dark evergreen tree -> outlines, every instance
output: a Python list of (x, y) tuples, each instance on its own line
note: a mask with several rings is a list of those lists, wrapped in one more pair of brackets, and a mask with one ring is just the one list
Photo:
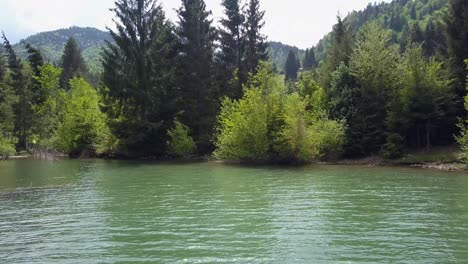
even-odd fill
[(310, 48), (312, 49), (306, 49), (306, 51), (303, 59), (302, 66), (304, 69), (305, 70), (311, 70), (317, 67), (317, 63), (316, 61), (314, 48)]
[(43, 65), (44, 64), (44, 60), (40, 52), (29, 44), (28, 43), (25, 47), (27, 51), (28, 55), (28, 60), (35, 76), (39, 76), (40, 74), (40, 72), (39, 67)]
[(225, 87), (223, 93), (234, 99), (240, 99), (242, 96), (242, 86), (246, 81), (248, 76), (245, 73), (245, 68), (242, 62), (244, 58), (244, 48), (245, 32), (244, 25), (245, 19), (244, 15), (241, 11), (241, 4), (239, 0), (223, 0), (222, 3), (226, 18), (221, 19), (220, 38), (221, 51), (219, 55), (219, 60), (223, 71), (222, 84)]
[(63, 55), (60, 62), (60, 66), (63, 70), (62, 75), (60, 81), (61, 86), (68, 88), (69, 86), (69, 80), (76, 76), (82, 77), (86, 76), (87, 72), (87, 67), (81, 53), (80, 47), (74, 38), (70, 37), (67, 42), (65, 46)]
[(104, 69), (103, 78), (104, 84), (109, 88), (102, 91), (107, 104), (105, 110), (111, 119), (111, 127), (116, 136), (120, 138), (129, 155), (163, 155), (166, 141), (166, 132), (171, 125), (177, 101), (177, 89), (175, 85), (175, 77), (174, 68), (176, 52), (175, 41), (172, 25), (168, 22), (162, 9), (154, 0), (118, 0), (113, 11), (116, 16), (116, 31), (109, 30), (115, 43), (109, 42), (103, 53), (103, 65)]
[(29, 44), (28, 43), (25, 47), (28, 54), (28, 60), (30, 65), (33, 72), (33, 77), (37, 77), (32, 79), (31, 88), (31, 90), (33, 94), (33, 100), (31, 103), (34, 105), (40, 104), (45, 100), (44, 96), (46, 95), (42, 94), (41, 88), (40, 90), (40, 85), (36, 78), (40, 76), (40, 67), (44, 65), (44, 60), (40, 52)]
[[(450, 58), (449, 65), (451, 73), (455, 79), (454, 85), (458, 95), (462, 97), (466, 94), (465, 83), (467, 72), (465, 67), (464, 60), (468, 58), (468, 1), (464, 0), (449, 0), (449, 9), (445, 18), (446, 28), (446, 34), (449, 54)], [(462, 104), (460, 104), (460, 109), (462, 109)]]
[(261, 32), (261, 31), (265, 24), (264, 19), (265, 11), (260, 10), (260, 0), (249, 0), (245, 15), (246, 19), (245, 25), (246, 31), (246, 46), (245, 63), (247, 72), (251, 73), (255, 73), (258, 65), (260, 61), (267, 60), (268, 58), (266, 38)]
[(410, 25), (409, 39), (409, 43), (417, 43), (421, 44), (424, 40), (424, 35), (422, 30), (420, 26), (419, 27), (419, 23), (416, 22)]
[(424, 39), (423, 46), (424, 52), (426, 57), (430, 57), (435, 55), (438, 53), (441, 55), (445, 55), (447, 51), (447, 47), (446, 40), (443, 29), (439, 25), (436, 21), (432, 21), (428, 23), (424, 32)]
[(7, 53), (8, 64), (9, 72), (11, 77), (8, 85), (12, 87), (18, 99), (18, 103), (14, 106), (15, 118), (16, 116), (15, 125), (15, 133), (18, 139), (17, 147), (21, 150), (27, 150), (27, 142), (29, 130), (31, 126), (32, 114), (30, 101), (31, 101), (30, 91), (28, 90), (27, 83), (27, 79), (23, 71), (23, 65), (21, 59), (19, 59), (10, 43), (3, 33), (3, 38), (4, 42), (3, 45)]
[(211, 138), (216, 117), (217, 109), (219, 104), (218, 100), (219, 94), (216, 88), (215, 81), (213, 77), (214, 69), (214, 51), (215, 47), (214, 42), (217, 36), (216, 30), (212, 25), (210, 18), (211, 12), (206, 10), (206, 3), (202, 0), (182, 0), (182, 5), (178, 11), (179, 22), (178, 27), (176, 32), (180, 48), (179, 59), (179, 76), (181, 81), (183, 117), (186, 125), (190, 128), (193, 133), (193, 137), (197, 145), (199, 154), (206, 154), (213, 150)]
[(0, 83), (3, 82), (4, 79), (6, 74), (7, 69), (6, 60), (5, 62), (5, 57), (4, 53), (3, 48), (0, 47)]
[(323, 85), (328, 89), (330, 86), (330, 73), (335, 71), (338, 66), (343, 62), (347, 67), (349, 64), (350, 56), (352, 52), (352, 36), (348, 28), (344, 23), (340, 16), (337, 17), (338, 22), (334, 25), (333, 30), (331, 34), (331, 42), (328, 48), (326, 61), (325, 70), (328, 74), (323, 77)]
[(285, 79), (288, 81), (296, 81), (298, 76), (298, 73), (300, 68), (300, 64), (298, 59), (295, 53), (291, 50), (290, 50), (284, 67), (285, 69)]

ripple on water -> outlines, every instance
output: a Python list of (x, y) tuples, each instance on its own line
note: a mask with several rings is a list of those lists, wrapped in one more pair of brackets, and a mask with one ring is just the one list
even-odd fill
[(16, 161), (3, 166), (12, 166), (0, 172), (0, 263), (433, 263), (462, 263), (468, 259), (468, 175), (409, 169), (320, 166), (301, 168), (248, 168), (207, 164), (181, 165), (155, 165), (130, 162), (79, 161), (66, 161), (52, 165), (23, 161)]

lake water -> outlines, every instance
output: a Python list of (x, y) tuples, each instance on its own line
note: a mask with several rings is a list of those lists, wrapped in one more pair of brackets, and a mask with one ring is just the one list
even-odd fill
[(372, 168), (356, 166), (313, 166), (298, 168), (270, 167), (240, 167), (209, 163), (179, 165), (108, 161), (0, 161), (0, 263), (256, 263), (468, 263), (468, 174), (404, 168)]

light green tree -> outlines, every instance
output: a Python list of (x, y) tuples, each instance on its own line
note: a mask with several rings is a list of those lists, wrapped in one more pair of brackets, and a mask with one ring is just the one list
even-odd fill
[(59, 87), (61, 73), (63, 69), (57, 68), (50, 64), (45, 64), (38, 67), (39, 75), (34, 77), (37, 82), (39, 87), (39, 91), (43, 98), (42, 102), (40, 102), (32, 107), (34, 112), (36, 123), (33, 129), (35, 139), (36, 147), (47, 149), (51, 149), (54, 148), (54, 142), (57, 129), (60, 122), (60, 111), (62, 110), (65, 91)]
[(168, 148), (168, 154), (173, 157), (178, 158), (186, 158), (191, 156), (194, 152), (196, 148), (196, 145), (193, 139), (190, 135), (190, 131), (188, 127), (176, 119), (174, 121), (174, 127), (166, 132), (168, 133), (169, 141), (167, 142)]
[(99, 105), (99, 97), (95, 89), (88, 84), (84, 79), (74, 77), (70, 82), (70, 89), (64, 97), (62, 113), (62, 120), (58, 127), (57, 134), (57, 139), (56, 146), (61, 150), (72, 155), (80, 155), (88, 153), (91, 154), (95, 152), (99, 154), (112, 150), (117, 143), (106, 123), (106, 117), (101, 111)]

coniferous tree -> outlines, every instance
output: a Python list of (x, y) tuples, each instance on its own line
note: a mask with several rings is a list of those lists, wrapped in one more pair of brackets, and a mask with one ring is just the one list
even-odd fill
[(284, 67), (285, 69), (285, 79), (288, 81), (296, 81), (298, 76), (298, 73), (300, 66), (299, 62), (295, 53), (291, 50), (290, 50)]
[(354, 51), (350, 61), (350, 65), (352, 73), (359, 81), (361, 98), (360, 103), (360, 119), (364, 122), (361, 141), (364, 148), (364, 154), (371, 154), (380, 151), (380, 147), (385, 143), (388, 133), (386, 121), (388, 116), (388, 111), (387, 107), (398, 92), (398, 82), (399, 78), (397, 70), (399, 56), (398, 47), (390, 44), (391, 37), (391, 33), (383, 28), (376, 21), (365, 25), (361, 32)]
[[(445, 18), (446, 33), (449, 56), (450, 57), (449, 62), (450, 71), (455, 79), (455, 83), (454, 83), (457, 93), (462, 98), (466, 93), (464, 85), (467, 72), (463, 61), (468, 58), (468, 1), (464, 0), (449, 0), (449, 10)], [(462, 108), (461, 103), (459, 108)]]
[(103, 65), (104, 69), (103, 78), (104, 83), (108, 88), (102, 90), (106, 103), (105, 110), (111, 119), (111, 128), (116, 136), (120, 138), (127, 155), (162, 155), (165, 147), (166, 132), (170, 127), (175, 112), (174, 107), (177, 99), (174, 69), (176, 50), (172, 24), (166, 18), (161, 6), (154, 0), (118, 0), (113, 11), (117, 17), (116, 24), (116, 31), (109, 30), (115, 43), (109, 43), (103, 54)]
[(3, 49), (4, 48), (0, 47), (0, 83), (3, 82), (4, 79), (6, 74), (7, 68), (6, 62)]
[(246, 69), (248, 73), (255, 73), (258, 65), (260, 61), (267, 60), (268, 58), (266, 38), (261, 32), (261, 31), (265, 24), (264, 19), (265, 11), (260, 10), (260, 0), (249, 0), (245, 15), (246, 19), (245, 25), (246, 31), (246, 48), (245, 61)]
[(10, 84), (7, 84), (12, 87), (18, 99), (18, 101), (14, 107), (16, 120), (15, 121), (15, 133), (18, 139), (17, 147), (22, 150), (26, 150), (29, 130), (31, 125), (32, 114), (30, 100), (31, 96), (27, 86), (27, 80), (24, 74), (22, 61), (17, 56), (12, 46), (4, 34), (3, 35), (4, 44), (3, 45), (7, 53), (8, 65), (10, 76)]
[(310, 48), (312, 49), (306, 49), (306, 51), (303, 60), (302, 65), (305, 71), (306, 70), (311, 70), (317, 67), (317, 63), (316, 61), (314, 48)]
[(243, 13), (242, 13), (240, 0), (223, 0), (222, 3), (226, 18), (223, 18), (220, 22), (221, 26), (220, 31), (220, 39), (221, 51), (219, 57), (220, 62), (224, 71), (223, 86), (226, 86), (225, 94), (232, 98), (239, 99), (242, 97), (242, 86), (246, 81), (247, 77), (245, 73), (244, 65), (242, 62), (244, 58), (244, 49), (245, 31), (244, 26), (245, 18)]
[(211, 12), (206, 10), (206, 3), (202, 0), (182, 0), (182, 5), (178, 11), (179, 20), (178, 27), (176, 32), (180, 48), (179, 59), (179, 65), (183, 107), (184, 122), (190, 129), (193, 133), (193, 137), (197, 145), (199, 154), (203, 154), (211, 151), (213, 147), (211, 141), (212, 128), (215, 122), (218, 103), (218, 91), (216, 91), (215, 81), (213, 77), (214, 67), (214, 42), (216, 38), (216, 30), (212, 25), (210, 18)]
[(422, 43), (424, 40), (424, 34), (419, 24), (419, 23), (416, 22), (410, 25), (409, 42), (410, 43)]
[(436, 55), (446, 55), (446, 39), (443, 30), (439, 24), (434, 21), (428, 23), (424, 32), (424, 39), (423, 46), (424, 52), (426, 57), (430, 57)]
[(352, 37), (348, 27), (345, 25), (340, 16), (337, 16), (338, 23), (334, 26), (331, 35), (332, 40), (328, 49), (325, 67), (325, 74), (322, 81), (324, 86), (328, 89), (330, 86), (330, 73), (334, 72), (339, 65), (343, 62), (347, 67), (349, 64), (349, 62), (352, 51)]
[(30, 65), (33, 72), (32, 84), (31, 85), (31, 90), (34, 96), (32, 104), (40, 104), (45, 98), (44, 99), (44, 94), (41, 93), (40, 85), (36, 79), (40, 76), (41, 72), (40, 71), (40, 67), (44, 65), (44, 60), (40, 52), (29, 44), (26, 45), (26, 50), (28, 54), (28, 59), (29, 65)]
[(40, 74), (40, 72), (39, 67), (44, 65), (44, 60), (40, 52), (29, 44), (28, 43), (25, 47), (28, 54), (28, 60), (35, 76), (39, 76)]
[(67, 42), (65, 46), (63, 55), (60, 62), (60, 66), (63, 70), (62, 75), (60, 81), (61, 86), (68, 88), (69, 86), (69, 81), (76, 76), (80, 77), (84, 77), (87, 73), (87, 67), (81, 53), (80, 48), (74, 37), (70, 37)]

